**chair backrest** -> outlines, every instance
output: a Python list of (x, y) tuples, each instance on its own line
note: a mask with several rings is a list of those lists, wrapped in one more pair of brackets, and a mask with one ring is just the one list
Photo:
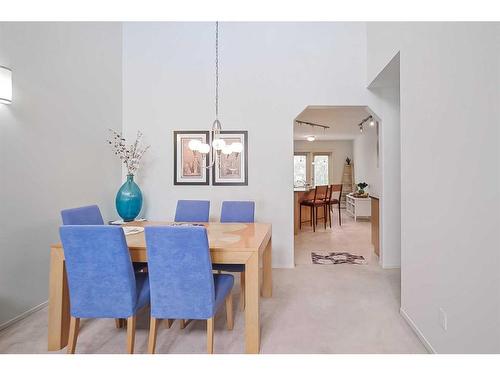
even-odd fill
[(89, 206), (67, 209), (61, 211), (61, 215), (63, 223), (63, 225), (103, 225), (104, 223), (101, 213), (97, 205), (89, 205)]
[(224, 223), (236, 222), (239, 223), (254, 223), (255, 202), (251, 201), (223, 201), (222, 205), (220, 221)]
[(321, 185), (315, 187), (314, 202), (316, 203), (324, 201), (326, 199), (328, 190), (328, 185)]
[(327, 185), (327, 192), (325, 197), (325, 201), (328, 202), (330, 202), (332, 197), (333, 189), (333, 185), (329, 185), (328, 187)]
[(177, 222), (208, 222), (209, 220), (210, 201), (202, 200), (178, 200), (176, 209), (175, 218), (174, 220)]
[(146, 226), (145, 231), (147, 249), (149, 278), (151, 297), (151, 316), (158, 318), (185, 319), (207, 319), (213, 316), (215, 307), (215, 294), (211, 260), (206, 229), (201, 226)]
[(342, 189), (343, 185), (341, 184), (332, 184), (330, 187), (331, 192), (330, 193), (330, 201), (332, 198), (332, 192), (338, 192), (338, 195), (333, 196), (333, 199), (338, 199), (336, 200), (340, 201), (342, 194)]
[(70, 305), (71, 315), (75, 317), (115, 318), (128, 317), (134, 314), (137, 300), (135, 278), (128, 248), (122, 227), (99, 225), (64, 225), (59, 228), (63, 247), (66, 265), (70, 298)]

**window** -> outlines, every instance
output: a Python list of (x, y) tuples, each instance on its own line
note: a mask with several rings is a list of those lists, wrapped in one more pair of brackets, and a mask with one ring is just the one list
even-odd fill
[(314, 186), (325, 185), (329, 184), (329, 155), (314, 155)]
[(307, 181), (306, 168), (306, 155), (294, 155), (294, 186), (303, 186), (305, 185)]

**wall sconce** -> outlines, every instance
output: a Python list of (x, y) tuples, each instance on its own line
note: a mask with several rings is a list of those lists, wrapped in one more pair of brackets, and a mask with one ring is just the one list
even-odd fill
[(12, 101), (12, 72), (10, 69), (0, 65), (0, 103), (6, 104), (10, 104)]

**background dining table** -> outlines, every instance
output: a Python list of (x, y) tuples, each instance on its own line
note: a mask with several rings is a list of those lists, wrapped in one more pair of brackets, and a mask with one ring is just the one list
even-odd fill
[[(260, 295), (267, 297), (272, 297), (272, 224), (258, 223), (202, 223), (207, 229), (212, 262), (223, 264), (245, 264), (245, 291), (246, 295), (245, 318), (245, 343), (246, 353), (260, 353), (260, 320), (259, 305)], [(51, 246), (49, 295), (48, 350), (53, 351), (60, 350), (66, 346), (68, 341), (70, 314), (69, 309), (69, 299), (63, 247), (58, 243)], [(147, 262), (147, 252), (144, 232), (127, 235), (126, 238), (132, 262)], [(168, 222), (141, 221), (128, 223), (124, 226), (141, 226), (168, 225), (173, 224)], [(260, 278), (259, 264), (262, 264), (263, 272)]]

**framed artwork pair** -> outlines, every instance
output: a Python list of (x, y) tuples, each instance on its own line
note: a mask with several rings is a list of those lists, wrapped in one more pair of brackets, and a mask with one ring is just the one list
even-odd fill
[(197, 140), (203, 143), (210, 143), (211, 132), (207, 131), (174, 131), (174, 185), (209, 185), (210, 173), (213, 186), (248, 185), (248, 131), (220, 131), (220, 138), (224, 140), (228, 146), (235, 142), (241, 142), (244, 150), (240, 153), (233, 153), (226, 155), (219, 152), (215, 153), (215, 164), (210, 168), (211, 158), (211, 151), (207, 154), (202, 154), (189, 148), (189, 142), (192, 140)]

